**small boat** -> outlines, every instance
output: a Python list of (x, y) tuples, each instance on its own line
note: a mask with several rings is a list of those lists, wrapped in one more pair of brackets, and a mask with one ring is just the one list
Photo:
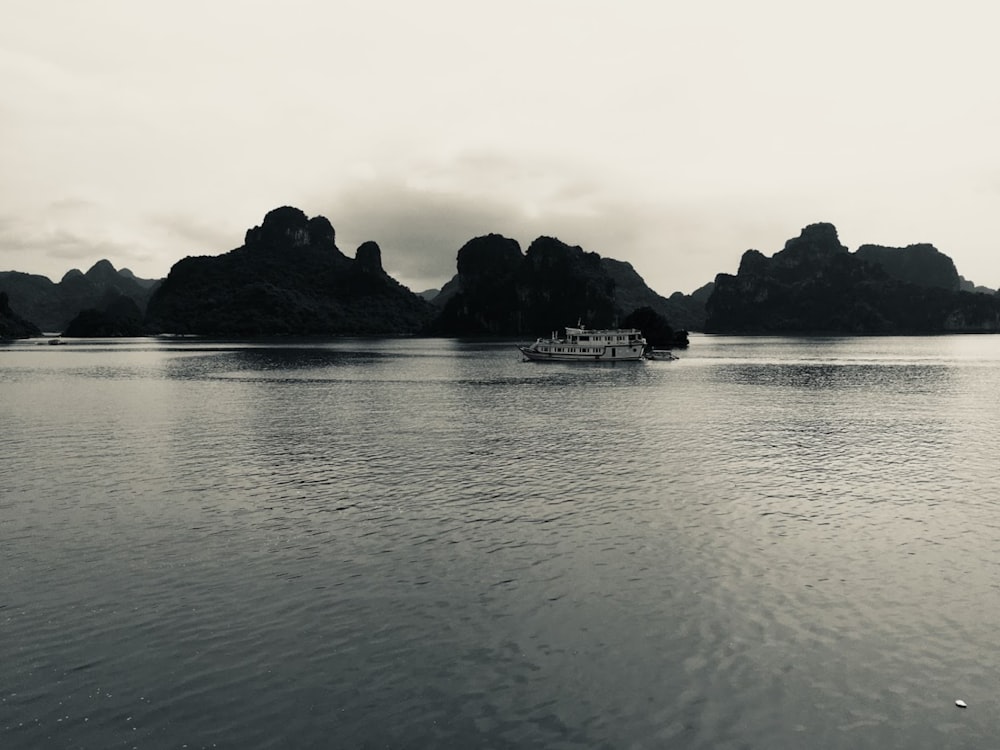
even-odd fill
[(640, 361), (644, 358), (648, 344), (639, 329), (588, 329), (578, 324), (579, 327), (566, 327), (564, 337), (559, 337), (554, 331), (549, 338), (539, 338), (530, 345), (517, 345), (525, 359), (535, 361), (592, 362)]
[(660, 360), (671, 361), (679, 359), (672, 351), (661, 349), (649, 349), (646, 355), (646, 358), (652, 360)]

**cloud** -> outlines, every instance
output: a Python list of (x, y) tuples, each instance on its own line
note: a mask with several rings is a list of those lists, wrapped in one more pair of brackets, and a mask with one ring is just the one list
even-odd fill
[(362, 241), (375, 240), (382, 249), (383, 265), (390, 274), (415, 290), (440, 286), (455, 274), (457, 252), (470, 238), (494, 232), (517, 240), (524, 251), (539, 236), (553, 236), (591, 252), (630, 263), (652, 288), (665, 295), (679, 290), (688, 292), (714, 279), (716, 271), (735, 271), (741, 254), (756, 238), (773, 236), (783, 242), (789, 228), (762, 219), (740, 194), (721, 204), (719, 198), (644, 195), (642, 183), (629, 184), (594, 165), (575, 163), (542, 154), (478, 150), (455, 154), (450, 157), (398, 165), (370, 164), (357, 172), (332, 198), (309, 201), (314, 210), (328, 217), (337, 229), (338, 244), (349, 256)]
[[(137, 275), (155, 278), (161, 276), (159, 272), (150, 273), (149, 269), (159, 266), (160, 261), (152, 250), (128, 230), (121, 229), (110, 231), (106, 228), (59, 221), (57, 216), (47, 214), (46, 221), (37, 225), (12, 216), (0, 217), (0, 250), (9, 269), (43, 274), (56, 281), (73, 268), (86, 270), (99, 260), (108, 259), (118, 268), (131, 268)], [(64, 211), (72, 211), (91, 205), (86, 201), (69, 200), (61, 203)]]
[(149, 227), (157, 231), (157, 244), (162, 247), (174, 246), (175, 250), (172, 254), (175, 261), (188, 254), (209, 255), (221, 254), (242, 244), (245, 232), (238, 229), (234, 221), (237, 217), (220, 217), (219, 221), (211, 222), (206, 218), (179, 213), (152, 215), (149, 220)]
[(4, 257), (11, 270), (31, 269), (57, 280), (73, 267), (85, 270), (101, 259), (115, 259), (116, 263), (133, 256), (131, 247), (104, 237), (86, 237), (61, 228), (41, 229), (26, 226), (9, 217), (0, 220), (0, 247), (4, 252)]
[(340, 197), (327, 214), (337, 229), (338, 246), (349, 256), (362, 241), (375, 240), (382, 250), (383, 263), (388, 273), (416, 290), (439, 286), (456, 274), (456, 254), (464, 244), (475, 237), (495, 232), (517, 240), (525, 252), (533, 239), (543, 235), (555, 236), (570, 244), (611, 257), (623, 259), (623, 253), (636, 245), (638, 239), (637, 216), (612, 201), (589, 200), (586, 207), (539, 205), (516, 201), (506, 196), (495, 196), (492, 200), (457, 192), (433, 192), (412, 188), (395, 180), (369, 184)]
[(431, 192), (410, 187), (399, 180), (369, 181), (343, 194), (333, 201), (328, 215), (337, 230), (337, 244), (348, 256), (353, 256), (355, 247), (370, 239), (378, 243), (382, 251), (383, 264), (389, 274), (418, 291), (424, 288), (438, 287), (455, 274), (457, 252), (463, 244), (473, 237), (493, 232), (505, 233), (510, 231), (510, 206), (503, 202), (483, 203), (466, 195), (450, 192)]

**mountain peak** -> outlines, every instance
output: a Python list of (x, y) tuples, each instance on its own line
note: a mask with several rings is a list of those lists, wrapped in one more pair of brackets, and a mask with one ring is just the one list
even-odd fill
[(89, 279), (96, 281), (108, 280), (118, 277), (118, 272), (110, 261), (103, 259), (96, 262), (84, 275)]
[(373, 241), (366, 241), (356, 249), (356, 260), (358, 265), (361, 270), (372, 272), (381, 272), (383, 269), (381, 258), (381, 251), (379, 245)]
[(805, 255), (811, 256), (836, 254), (849, 252), (848, 248), (840, 243), (836, 227), (831, 223), (822, 222), (809, 225), (802, 229), (798, 237), (787, 240), (784, 246), (784, 250), (776, 255), (786, 254)]
[(289, 206), (283, 206), (269, 211), (265, 216), (261, 225), (248, 230), (245, 237), (245, 245), (249, 247), (260, 246), (275, 249), (292, 249), (304, 247), (313, 247), (335, 249), (335, 230), (327, 218), (318, 216), (311, 219), (300, 209)]

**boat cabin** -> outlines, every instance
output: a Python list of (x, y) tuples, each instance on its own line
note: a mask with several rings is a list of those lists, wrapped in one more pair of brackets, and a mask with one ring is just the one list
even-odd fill
[[(625, 345), (642, 341), (643, 337), (641, 331), (637, 329), (618, 329), (608, 330), (604, 329), (566, 328), (566, 344), (601, 345)], [(552, 339), (556, 339), (555, 334)]]

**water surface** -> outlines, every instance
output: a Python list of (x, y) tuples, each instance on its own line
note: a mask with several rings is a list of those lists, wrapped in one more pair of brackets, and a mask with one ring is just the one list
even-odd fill
[(446, 340), (220, 341), (138, 339), (39, 346), (30, 341), (0, 347), (0, 654), (0, 748), (358, 747), (421, 748), (972, 748), (992, 746), (998, 733), (996, 628), (1000, 555), (1000, 337), (856, 338), (740, 338), (695, 336), (679, 361), (582, 365), (522, 362), (513, 345)]

